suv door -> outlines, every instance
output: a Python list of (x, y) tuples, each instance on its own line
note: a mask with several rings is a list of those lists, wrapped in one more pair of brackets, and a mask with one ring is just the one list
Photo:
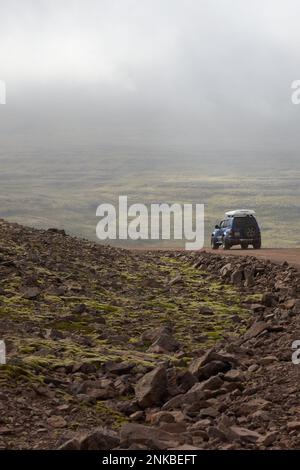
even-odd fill
[(240, 238), (251, 239), (255, 238), (259, 232), (258, 226), (256, 221), (257, 220), (252, 217), (236, 217), (234, 220), (234, 228), (235, 232)]

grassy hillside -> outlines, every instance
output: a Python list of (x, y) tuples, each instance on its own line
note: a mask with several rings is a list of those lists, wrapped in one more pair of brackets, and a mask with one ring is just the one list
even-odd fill
[[(64, 227), (68, 232), (94, 240), (97, 221), (95, 214), (97, 206), (104, 202), (117, 203), (118, 195), (128, 195), (129, 204), (137, 202), (148, 204), (155, 202), (204, 203), (206, 216), (206, 244), (208, 244), (210, 232), (216, 221), (220, 220), (225, 210), (244, 207), (256, 209), (262, 229), (264, 247), (294, 247), (299, 246), (300, 215), (298, 202), (300, 197), (300, 171), (296, 168), (292, 170), (269, 166), (260, 170), (241, 170), (239, 165), (223, 169), (216, 165), (202, 167), (201, 163), (187, 162), (185, 166), (183, 161), (175, 163), (167, 158), (159, 162), (151, 155), (146, 163), (130, 157), (123, 158), (117, 163), (108, 151), (106, 158), (95, 155), (86, 160), (86, 154), (57, 156), (51, 155), (51, 159), (23, 156), (20, 164), (15, 159), (2, 155), (1, 160), (0, 216), (9, 220), (41, 228), (56, 226)], [(181, 246), (176, 242), (175, 246)]]

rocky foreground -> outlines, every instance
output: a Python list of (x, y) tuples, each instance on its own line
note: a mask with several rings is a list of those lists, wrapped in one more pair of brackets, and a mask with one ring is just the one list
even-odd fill
[(58, 230), (39, 231), (0, 221), (0, 339), (5, 339), (7, 350), (7, 365), (0, 365), (0, 448), (5, 449), (228, 449), (287, 449), (300, 448), (300, 366), (292, 363), (292, 343), (300, 338), (300, 299), (299, 272), (287, 264), (277, 265), (250, 257), (224, 257), (210, 253), (162, 252), (135, 252), (107, 247), (71, 237)]

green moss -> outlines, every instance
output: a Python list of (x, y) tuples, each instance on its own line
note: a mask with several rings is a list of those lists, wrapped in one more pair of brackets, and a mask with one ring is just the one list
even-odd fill
[(57, 296), (48, 294), (46, 294), (44, 295), (44, 299), (46, 302), (55, 303), (62, 303), (63, 301), (62, 297)]
[(95, 406), (95, 410), (98, 415), (100, 420), (102, 420), (106, 423), (107, 423), (111, 424), (113, 429), (118, 429), (124, 424), (128, 422), (128, 420), (123, 414), (108, 406), (107, 405), (104, 401), (97, 401), (96, 405)]
[(253, 302), (257, 301), (255, 302), (260, 302), (262, 299), (262, 294), (260, 293), (256, 293), (249, 295), (244, 298), (244, 302), (247, 303)]
[(117, 313), (121, 311), (121, 308), (117, 306), (108, 304), (105, 304), (96, 300), (88, 300), (84, 302), (89, 308), (97, 310), (102, 310), (106, 312), (108, 312)]
[(42, 382), (44, 378), (39, 377), (34, 374), (24, 365), (20, 366), (11, 364), (0, 365), (0, 382), (15, 381), (24, 380), (30, 382)]
[(18, 351), (19, 354), (30, 354), (36, 351), (36, 348), (32, 346), (22, 346), (24, 347), (20, 347)]
[(88, 325), (89, 324), (85, 322), (65, 321), (61, 321), (57, 322), (53, 322), (52, 327), (58, 330), (65, 331), (85, 333), (91, 333), (94, 331), (93, 328)]

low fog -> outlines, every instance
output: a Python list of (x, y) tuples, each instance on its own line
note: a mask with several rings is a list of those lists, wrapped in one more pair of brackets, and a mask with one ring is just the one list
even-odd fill
[[(291, 83), (300, 77), (299, 31), (300, 5), (298, 0), (254, 0), (247, 2), (236, 0), (44, 0), (0, 0), (0, 79), (7, 83), (7, 105), (0, 105), (0, 128), (1, 152), (52, 146), (61, 148), (120, 144), (138, 148), (151, 145), (157, 149), (182, 149), (181, 153), (193, 149), (196, 159), (211, 152), (227, 160), (236, 153), (247, 159), (249, 154), (261, 160), (261, 154), (286, 161), (296, 157), (299, 146), (300, 107), (291, 103)], [(174, 151), (174, 158), (178, 158), (178, 152)]]

